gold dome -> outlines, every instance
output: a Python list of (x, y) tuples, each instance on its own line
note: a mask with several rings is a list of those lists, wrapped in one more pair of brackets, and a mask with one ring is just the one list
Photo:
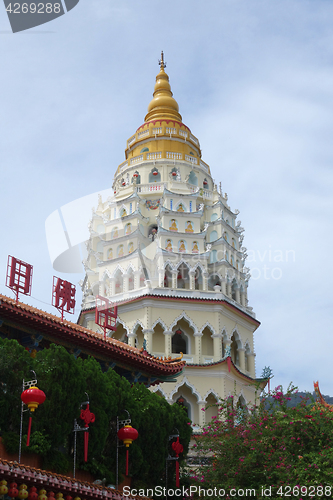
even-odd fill
[(162, 51), (160, 65), (160, 71), (156, 77), (156, 83), (154, 89), (153, 98), (148, 107), (148, 112), (145, 118), (145, 122), (158, 119), (171, 119), (182, 122), (182, 118), (179, 112), (179, 107), (177, 101), (172, 96), (172, 94), (168, 76), (164, 70), (165, 66)]

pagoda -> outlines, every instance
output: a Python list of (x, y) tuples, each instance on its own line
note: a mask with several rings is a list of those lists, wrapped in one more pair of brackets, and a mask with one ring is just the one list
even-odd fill
[[(84, 263), (86, 275), (82, 285), (83, 300), (79, 323), (83, 326), (96, 331), (95, 310), (98, 296), (103, 296), (118, 307), (117, 330), (111, 333), (114, 338), (165, 360), (181, 358), (187, 362), (180, 376), (172, 382), (166, 382), (152, 388), (170, 402), (177, 402), (185, 406), (193, 423), (201, 426), (217, 412), (211, 405), (228, 396), (233, 396), (236, 404), (243, 406), (253, 403), (261, 380), (255, 378), (254, 332), (260, 324), (248, 302), (249, 270), (245, 267), (246, 249), (243, 245), (243, 228), (237, 218), (239, 211), (230, 209), (227, 194), (218, 189), (210, 173), (210, 168), (202, 159), (199, 141), (184, 122), (172, 93), (162, 53), (152, 99), (143, 123), (127, 141), (124, 162), (119, 165), (115, 173), (113, 184), (114, 195), (105, 200), (100, 197), (89, 224), (90, 238), (87, 243), (88, 256)], [(140, 373), (135, 379), (140, 382)]]

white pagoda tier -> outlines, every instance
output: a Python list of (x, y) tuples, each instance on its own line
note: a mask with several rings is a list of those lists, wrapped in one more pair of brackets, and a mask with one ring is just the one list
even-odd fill
[[(100, 196), (97, 209), (93, 211), (88, 244), (88, 259), (84, 262), (86, 274), (83, 284), (83, 302), (79, 323), (95, 331), (99, 328), (95, 323), (96, 296), (103, 296), (118, 305), (117, 329), (112, 336), (132, 346), (143, 347), (147, 352), (160, 357), (183, 357), (187, 363), (185, 369), (175, 381), (152, 387), (170, 402), (180, 401), (185, 405), (194, 424), (202, 425), (217, 411), (209, 405), (232, 394), (240, 405), (253, 403), (259, 382), (255, 377), (254, 332), (259, 326), (247, 297), (249, 271), (244, 265), (247, 251), (243, 246), (243, 229), (237, 220), (238, 210), (231, 210), (227, 196), (219, 190), (211, 176), (209, 166), (202, 160), (199, 141), (182, 121), (177, 102), (173, 97), (162, 56), (152, 99), (144, 122), (128, 140), (125, 152), (125, 160), (116, 170), (113, 186), (115, 196), (103, 201)], [(135, 379), (140, 382), (140, 372)], [(207, 406), (207, 412), (199, 411)]]

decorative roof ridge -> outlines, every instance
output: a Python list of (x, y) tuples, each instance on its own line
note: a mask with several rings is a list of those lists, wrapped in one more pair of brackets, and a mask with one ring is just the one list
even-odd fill
[(145, 122), (140, 126), (137, 128), (136, 133), (146, 125), (149, 125), (151, 122), (154, 126), (156, 123), (157, 122), (164, 122), (168, 123), (170, 122), (177, 123), (181, 126), (184, 126), (189, 132), (191, 135), (191, 131), (189, 127), (182, 122), (174, 119), (166, 118), (159, 118), (151, 120)]
[[(180, 193), (172, 191), (166, 188), (164, 188), (163, 194), (170, 194), (183, 197), (187, 197), (192, 196), (199, 195), (199, 193), (200, 187), (196, 192), (188, 193)], [(183, 184), (185, 184), (184, 182)]]
[[(0, 309), (3, 303), (15, 309), (21, 310), (26, 313), (57, 323), (61, 327), (65, 327), (80, 333), (84, 334), (88, 337), (94, 338), (106, 344), (106, 345), (110, 344), (125, 352), (129, 352), (141, 358), (148, 359), (161, 365), (165, 365), (165, 362), (156, 358), (152, 355), (147, 356), (137, 348), (130, 346), (129, 345), (111, 337), (104, 339), (104, 335), (93, 331), (74, 323), (67, 321), (62, 321), (60, 317), (51, 314), (21, 302), (16, 303), (15, 299), (12, 299), (4, 295), (0, 294)], [(184, 366), (186, 361), (178, 361), (172, 365), (175, 366)], [(95, 311), (95, 308), (91, 309)]]
[[(35, 480), (38, 475), (38, 481), (44, 478), (48, 483), (47, 487), (52, 489), (55, 488), (63, 488), (68, 491), (68, 482), (75, 488), (82, 488), (88, 497), (98, 497), (102, 496), (111, 499), (123, 499), (124, 497), (122, 493), (118, 490), (101, 485), (99, 485), (68, 476), (67, 476), (21, 464), (15, 461), (9, 461), (0, 457), (0, 468), (2, 477), (6, 473), (15, 478), (16, 476), (14, 471), (20, 470), (20, 474), (25, 472), (30, 475), (26, 478), (20, 477), (21, 481), (28, 481), (33, 473)], [(147, 499), (149, 498), (135, 495), (130, 495), (127, 499)], [(56, 483), (51, 485), (52, 479), (52, 477)]]
[(267, 382), (269, 378), (254, 378), (246, 374), (239, 369), (235, 364), (231, 356), (226, 356), (218, 361), (207, 363), (187, 363), (186, 367), (190, 368), (197, 367), (203, 367), (220, 365), (226, 363), (229, 357), (231, 364), (238, 373), (244, 377), (254, 382)]

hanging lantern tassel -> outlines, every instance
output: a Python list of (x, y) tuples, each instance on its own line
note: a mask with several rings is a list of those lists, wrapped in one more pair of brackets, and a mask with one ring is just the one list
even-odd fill
[(179, 472), (179, 454), (183, 452), (183, 446), (179, 441), (179, 437), (178, 435), (176, 442), (175, 440), (172, 444), (172, 449), (173, 449), (175, 453), (177, 458), (176, 461), (176, 486), (178, 489), (180, 485)]
[(138, 435), (138, 431), (130, 425), (125, 425), (124, 427), (119, 430), (117, 435), (118, 435), (119, 440), (123, 441), (127, 449), (126, 450), (126, 476), (128, 476), (129, 472), (129, 447), (132, 442), (137, 439)]
[[(45, 401), (46, 397), (44, 392), (39, 389), (35, 386), (33, 386), (21, 393), (21, 400), (27, 405), (31, 412), (34, 412), (37, 407)], [(30, 443), (31, 426), (32, 420), (31, 415), (29, 418), (29, 422), (27, 438), (27, 448)]]
[(89, 404), (88, 402), (85, 410), (81, 410), (80, 418), (85, 422), (85, 426), (87, 429), (84, 433), (84, 461), (87, 462), (88, 456), (88, 451), (89, 431), (89, 424), (95, 422), (95, 416), (89, 409)]

